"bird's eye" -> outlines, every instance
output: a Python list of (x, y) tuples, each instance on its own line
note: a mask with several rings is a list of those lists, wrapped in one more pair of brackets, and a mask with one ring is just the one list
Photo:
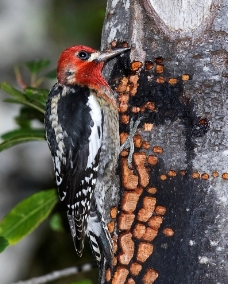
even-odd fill
[(90, 56), (90, 54), (88, 52), (84, 51), (79, 51), (77, 55), (79, 59), (83, 60), (87, 60)]

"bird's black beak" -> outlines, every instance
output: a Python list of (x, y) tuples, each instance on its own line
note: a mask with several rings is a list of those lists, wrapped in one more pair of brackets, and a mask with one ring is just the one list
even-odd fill
[(126, 51), (132, 49), (129, 47), (125, 47), (127, 48), (120, 48), (113, 50), (108, 50), (99, 52), (99, 54), (95, 60), (95, 61), (100, 62), (102, 62), (114, 57)]

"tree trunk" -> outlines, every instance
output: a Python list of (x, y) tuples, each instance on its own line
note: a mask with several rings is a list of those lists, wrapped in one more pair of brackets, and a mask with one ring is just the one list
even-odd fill
[(109, 281), (110, 274), (106, 272), (107, 283), (117, 284), (126, 283), (160, 283), (164, 284), (199, 283), (228, 283), (228, 266), (227, 253), (228, 231), (228, 164), (227, 160), (228, 152), (227, 74), (228, 23), (227, 19), (228, 9), (227, 0), (193, 0), (172, 1), (138, 0), (109, 0), (103, 29), (102, 48), (107, 48), (112, 44), (127, 43), (131, 46), (130, 59), (125, 55), (109, 63), (105, 70), (105, 74), (110, 80), (110, 84), (117, 90), (120, 114), (120, 137), (123, 142), (129, 132), (129, 123), (131, 119), (143, 117), (134, 139), (133, 169), (129, 169), (127, 163), (127, 151), (123, 151), (120, 156), (120, 166), (121, 186), (119, 211), (115, 228), (118, 238), (114, 262), (114, 277)]

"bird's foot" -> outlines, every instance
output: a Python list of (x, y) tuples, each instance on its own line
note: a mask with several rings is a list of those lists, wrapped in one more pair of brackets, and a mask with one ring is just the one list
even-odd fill
[(131, 168), (132, 162), (132, 158), (134, 151), (134, 146), (133, 137), (135, 134), (140, 123), (143, 118), (142, 116), (135, 121), (131, 117), (130, 124), (130, 129), (129, 134), (126, 140), (120, 147), (120, 152), (125, 149), (129, 148), (128, 161), (128, 167)]

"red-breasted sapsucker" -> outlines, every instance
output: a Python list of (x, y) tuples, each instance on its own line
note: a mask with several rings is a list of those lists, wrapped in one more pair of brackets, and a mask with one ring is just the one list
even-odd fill
[(93, 252), (99, 265), (105, 262), (112, 263), (112, 244), (110, 236), (102, 217), (104, 206), (105, 193), (108, 187), (112, 183), (111, 179), (116, 168), (119, 152), (119, 122), (117, 106), (111, 89), (101, 73), (104, 61), (123, 52), (130, 48), (122, 48), (105, 52), (96, 51), (86, 46), (74, 46), (64, 50), (58, 61), (57, 74), (58, 82), (54, 85), (49, 94), (46, 106), (45, 120), (46, 136), (54, 164), (57, 185), (60, 199), (65, 206), (76, 251), (81, 256), (84, 245), (84, 238), (87, 231)]

